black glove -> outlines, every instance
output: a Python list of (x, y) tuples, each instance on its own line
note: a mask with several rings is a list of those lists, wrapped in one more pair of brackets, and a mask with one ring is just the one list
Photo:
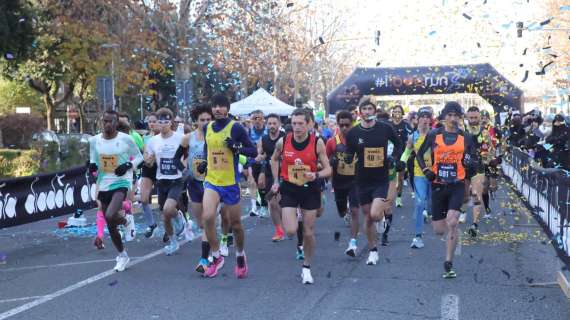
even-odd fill
[(402, 161), (397, 161), (396, 164), (396, 170), (397, 172), (401, 172), (405, 170), (406, 166), (406, 163)]
[(345, 153), (344, 156), (343, 161), (347, 164), (352, 164), (352, 163), (354, 159), (354, 154)]
[(121, 176), (125, 175), (127, 171), (133, 167), (132, 163), (130, 162), (125, 162), (117, 167), (114, 172), (116, 176)]
[(182, 146), (179, 146), (174, 156), (174, 164), (177, 169), (182, 172), (186, 169), (181, 159), (187, 149)]
[(228, 148), (235, 154), (239, 154), (240, 153), (241, 145), (233, 140), (230, 136), (225, 139), (225, 143)]
[(206, 172), (207, 166), (207, 161), (205, 161), (201, 162), (197, 167), (197, 170), (199, 174), (204, 174)]
[(90, 174), (96, 173), (98, 171), (98, 167), (97, 164), (88, 162), (87, 165), (88, 169)]
[(434, 181), (436, 178), (436, 176), (434, 172), (428, 169), (424, 171), (423, 172), (426, 178), (430, 181)]

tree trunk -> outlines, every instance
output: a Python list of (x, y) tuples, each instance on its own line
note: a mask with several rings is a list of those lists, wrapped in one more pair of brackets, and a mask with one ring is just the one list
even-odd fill
[(80, 133), (84, 133), (85, 131), (85, 125), (84, 121), (85, 121), (84, 102), (80, 102), (78, 105), (78, 117), (80, 128)]
[(47, 126), (47, 130), (54, 130), (55, 126), (54, 117), (55, 106), (49, 94), (50, 93), (45, 93), (43, 97), (46, 110)]

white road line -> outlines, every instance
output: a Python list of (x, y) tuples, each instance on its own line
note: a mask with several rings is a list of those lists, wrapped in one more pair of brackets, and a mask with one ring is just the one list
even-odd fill
[[(0, 320), (3, 320), (36, 307), (68, 293), (86, 286), (99, 280), (103, 279), (116, 273), (114, 270), (108, 270), (67, 287), (48, 295), (40, 296), (35, 300), (0, 314)], [(143, 256), (127, 266), (131, 267), (164, 253), (162, 248)], [(185, 240), (180, 242), (180, 247), (190, 241)], [(246, 219), (250, 216), (246, 215), (241, 217), (241, 221)], [(24, 300), (21, 297), (20, 300)]]
[(36, 299), (44, 297), (45, 296), (31, 296), (27, 297), (15, 298), (10, 299), (6, 299), (0, 300), (0, 303), (4, 303), (15, 302), (29, 300)]
[[(51, 268), (63, 267), (79, 265), (86, 264), (96, 263), (111, 262), (115, 261), (115, 259), (101, 259), (99, 260), (93, 260), (74, 262), (64, 263), (49, 265), (41, 265), (21, 267), (9, 268), (4, 269), (0, 268), (0, 272), (22, 271), (38, 269)], [(134, 261), (140, 259), (140, 257), (131, 257), (131, 261)]]
[(459, 320), (459, 296), (452, 294), (448, 294), (443, 296), (442, 295), (441, 312), (441, 320)]

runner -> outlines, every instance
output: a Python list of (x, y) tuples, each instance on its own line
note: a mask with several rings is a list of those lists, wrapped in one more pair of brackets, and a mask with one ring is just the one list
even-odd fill
[(369, 97), (363, 97), (359, 103), (359, 110), (362, 120), (360, 124), (349, 131), (346, 137), (347, 151), (344, 159), (347, 164), (353, 163), (355, 153), (358, 160), (356, 168), (356, 184), (359, 191), (359, 203), (365, 215), (365, 232), (368, 240), (369, 254), (366, 265), (376, 265), (379, 258), (376, 243), (376, 236), (375, 223), (382, 220), (389, 209), (388, 194), (389, 183), (388, 170), (390, 165), (387, 155), (388, 141), (392, 142), (394, 146), (392, 155), (394, 159), (398, 159), (396, 166), (399, 171), (404, 169), (405, 164), (399, 160), (402, 153), (402, 144), (393, 127), (386, 123), (376, 120), (376, 106)]
[(116, 259), (115, 272), (124, 271), (130, 259), (125, 249), (118, 229), (118, 225), (124, 225), (126, 234), (133, 235), (135, 227), (132, 215), (124, 216), (119, 213), (128, 191), (132, 186), (131, 180), (133, 168), (137, 167), (142, 162), (142, 155), (132, 138), (128, 135), (117, 131), (118, 119), (118, 113), (108, 110), (103, 115), (103, 133), (96, 135), (90, 139), (90, 172), (98, 172), (97, 179), (98, 193), (97, 198), (101, 204), (101, 209), (104, 213), (109, 233), (113, 243), (119, 254)]
[[(315, 248), (314, 225), (317, 215), (317, 211), (321, 206), (320, 188), (316, 179), (329, 177), (332, 172), (326, 155), (325, 144), (316, 138), (315, 134), (309, 133), (311, 120), (310, 115), (305, 110), (297, 109), (291, 114), (291, 123), (294, 131), (277, 141), (271, 160), (272, 173), (274, 177), (280, 176), (279, 180), (274, 181), (271, 191), (275, 193), (280, 192), (281, 196), (280, 204), (283, 212), (283, 224), (288, 235), (293, 236), (298, 230), (297, 208), (300, 208), (303, 218), (303, 238), (304, 260), (302, 270), (302, 284), (310, 284), (314, 282), (310, 268)], [(324, 167), (321, 171), (317, 171), (318, 162)], [(281, 157), (281, 168), (279, 168), (279, 161)]]
[[(141, 169), (140, 199), (142, 205), (142, 209), (144, 217), (147, 223), (147, 227), (144, 233), (145, 238), (149, 238), (153, 236), (157, 226), (150, 204), (151, 202), (153, 187), (156, 181), (156, 176), (157, 166), (155, 162), (150, 168), (145, 162)], [(160, 134), (160, 128), (157, 124), (157, 117), (156, 113), (151, 113), (147, 118), (149, 129), (148, 134), (143, 137), (145, 153), (149, 142), (153, 136)]]
[(489, 201), (491, 196), (497, 189), (497, 179), (499, 176), (499, 166), (502, 162), (501, 149), (501, 132), (493, 126), (489, 112), (485, 110), (481, 110), (481, 116), (482, 126), (489, 132), (493, 148), (494, 148), (494, 156), (485, 167), (485, 173), (488, 182), (483, 193), (483, 202), (485, 210), (484, 218), (487, 219), (491, 217), (491, 210)]
[(268, 133), (263, 136), (257, 145), (258, 153), (256, 161), (262, 165), (261, 172), (259, 175), (258, 184), (260, 194), (264, 194), (261, 198), (261, 202), (268, 202), (270, 215), (275, 228), (275, 232), (271, 240), (275, 242), (284, 240), (285, 233), (282, 228), (282, 211), (279, 205), (279, 196), (270, 192), (274, 179), (271, 170), (270, 159), (274, 152), (277, 141), (286, 134), (281, 129), (281, 124), (280, 117), (276, 114), (272, 113), (267, 116), (267, 123)]
[[(169, 244), (164, 247), (165, 255), (172, 255), (180, 248), (176, 238), (180, 236), (185, 229), (185, 221), (183, 216), (178, 212), (177, 208), (178, 200), (183, 189), (182, 171), (185, 169), (181, 164), (180, 156), (177, 152), (181, 145), (184, 135), (172, 130), (172, 122), (174, 116), (171, 110), (167, 108), (162, 108), (157, 111), (157, 124), (160, 128), (160, 134), (153, 137), (149, 142), (145, 151), (145, 162), (147, 166), (151, 166), (155, 163), (157, 164), (156, 181), (158, 192), (158, 199), (159, 207), (163, 215), (164, 223), (165, 233), (169, 240)], [(175, 236), (172, 221), (175, 217), (176, 232)]]
[[(251, 209), (250, 216), (257, 216), (266, 217), (268, 213), (267, 205), (263, 206), (260, 202), (258, 207), (258, 195), (258, 179), (262, 169), (262, 164), (256, 160), (258, 158), (248, 158), (246, 176), (250, 193)], [(265, 125), (265, 120), (263, 111), (259, 110), (256, 110), (250, 113), (250, 118), (252, 123), (252, 127), (249, 131), (249, 137), (252, 143), (257, 146), (262, 137), (268, 133), (268, 131)], [(260, 194), (262, 200), (264, 195)]]
[[(418, 121), (417, 130), (412, 133), (408, 140), (406, 150), (400, 159), (406, 163), (410, 157), (413, 161), (412, 171), (414, 176), (415, 204), (414, 215), (415, 222), (414, 226), (415, 230), (415, 235), (410, 246), (412, 248), (423, 248), (424, 244), (422, 239), (422, 235), (424, 219), (424, 213), (427, 209), (431, 192), (431, 188), (430, 183), (423, 173), (415, 157), (417, 151), (425, 139), (426, 135), (430, 131), (430, 127), (432, 119), (431, 111), (427, 108), (421, 108), (418, 112)], [(431, 156), (429, 152), (424, 153), (424, 160), (427, 167), (431, 166)]]
[[(391, 108), (391, 121), (390, 121), (402, 143), (406, 143), (408, 140), (408, 136), (412, 131), (411, 127), (407, 122), (403, 121), (404, 111), (403, 107), (401, 105), (397, 105)], [(398, 208), (403, 206), (401, 198), (403, 189), (404, 181), (406, 172), (407, 171), (403, 170), (398, 172), (397, 189), (397, 195), (395, 203)]]
[(204, 129), (206, 133), (205, 153), (208, 161), (202, 163), (196, 170), (200, 173), (206, 172), (204, 185), (203, 210), (203, 222), (205, 227), (206, 235), (212, 251), (213, 261), (209, 266), (205, 274), (208, 277), (215, 277), (224, 264), (224, 257), (220, 255), (220, 246), (216, 233), (216, 215), (219, 202), (223, 202), (228, 211), (231, 225), (235, 238), (237, 262), (234, 271), (237, 278), (246, 278), (248, 271), (246, 256), (244, 250), (244, 232), (241, 222), (240, 189), (239, 185), (238, 158), (239, 153), (251, 157), (256, 157), (256, 149), (251, 142), (244, 127), (228, 117), (230, 107), (230, 103), (227, 97), (223, 95), (217, 95), (212, 98), (212, 110), (215, 120)]
[(490, 161), (494, 159), (494, 145), (491, 134), (486, 126), (483, 126), (481, 122), (481, 113), (478, 107), (473, 106), (468, 109), (467, 114), (468, 125), (467, 130), (471, 135), (477, 152), (480, 156), (480, 160), (479, 164), (472, 175), (471, 182), (471, 190), (473, 205), (473, 224), (469, 227), (468, 232), (471, 237), (476, 237), (479, 232), (478, 224), (482, 215), (483, 205), (483, 194), (488, 193), (488, 184), (487, 173)]
[[(465, 187), (466, 168), (473, 168), (477, 161), (477, 155), (471, 137), (458, 129), (459, 125), (459, 120), (463, 112), (461, 106), (456, 101), (450, 101), (445, 104), (442, 114), (444, 121), (443, 127), (435, 129), (429, 132), (419, 149), (416, 156), (419, 165), (427, 179), (432, 181), (432, 223), (434, 230), (439, 236), (447, 232), (446, 255), (444, 265), (444, 278), (455, 278), (457, 274), (454, 270), (452, 261), (458, 238), (458, 222), (461, 206), (463, 202)], [(430, 168), (423, 158), (429, 149), (432, 155), (433, 163)]]
[[(334, 190), (335, 200), (338, 212), (341, 217), (352, 216), (349, 220), (350, 231), (351, 237), (349, 241), (348, 247), (344, 252), (351, 257), (356, 257), (357, 247), (357, 238), (359, 230), (359, 212), (358, 191), (354, 180), (356, 172), (356, 159), (350, 164), (344, 163), (344, 157), (346, 149), (346, 135), (352, 127), (353, 118), (350, 112), (342, 110), (336, 113), (336, 120), (339, 130), (337, 134), (327, 142), (326, 147), (327, 156), (330, 160), (333, 172), (332, 177), (332, 186)], [(350, 214), (347, 213), (349, 207), (350, 209)]]

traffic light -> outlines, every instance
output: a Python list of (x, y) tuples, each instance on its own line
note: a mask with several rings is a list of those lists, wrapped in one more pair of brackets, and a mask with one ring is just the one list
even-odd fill
[(522, 37), (522, 33), (524, 28), (524, 23), (522, 22), (517, 22), (516, 25), (517, 33), (517, 37), (520, 38)]
[(376, 30), (375, 35), (375, 42), (378, 47), (380, 44), (380, 37), (381, 33), (380, 30)]

